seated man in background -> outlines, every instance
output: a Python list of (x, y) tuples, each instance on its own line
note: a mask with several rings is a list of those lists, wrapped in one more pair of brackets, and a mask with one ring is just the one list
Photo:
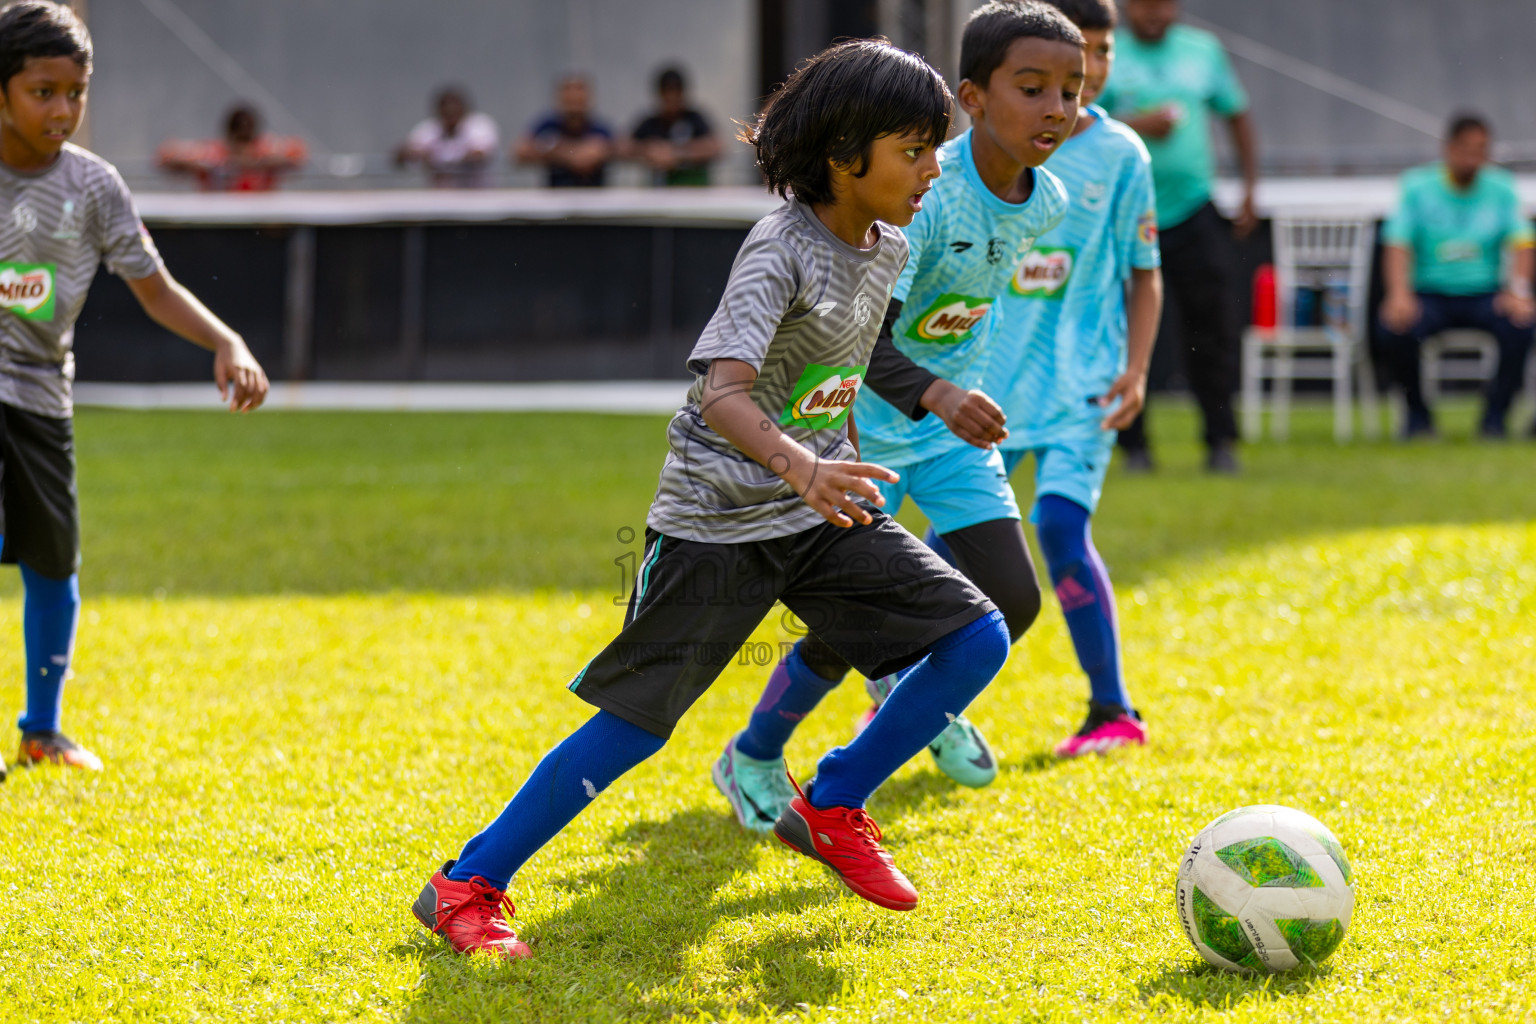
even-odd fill
[(499, 134), (496, 122), (486, 114), (473, 111), (467, 92), (455, 85), (439, 89), (434, 101), (435, 115), (418, 123), (396, 153), (397, 166), (421, 162), (427, 170), (433, 187), (447, 188), (485, 187), (491, 183), (490, 165), (499, 147)]
[(668, 67), (659, 73), (656, 83), (658, 108), (637, 125), (626, 148), (626, 155), (649, 166), (653, 185), (709, 185), (709, 164), (721, 154), (721, 144), (707, 120), (687, 103), (685, 78), (680, 68)]
[(197, 141), (169, 140), (161, 146), (158, 156), (159, 167), (171, 173), (186, 173), (195, 176), (200, 189), (206, 191), (269, 191), (276, 187), (281, 175), (301, 169), (307, 158), (306, 146), (301, 139), (261, 134), (261, 115), (252, 105), (242, 103), (231, 109), (226, 118), (225, 136), (221, 139)]
[(584, 75), (570, 74), (558, 83), (556, 109), (533, 125), (529, 131), (515, 146), (512, 156), (519, 165), (537, 164), (547, 167), (548, 187), (599, 187), (605, 183), (606, 166), (614, 154), (613, 134), (607, 126), (592, 116), (590, 84)]
[[(1512, 176), (1502, 168), (1487, 166), (1491, 131), (1485, 121), (1475, 115), (1461, 115), (1452, 120), (1444, 146), (1443, 161), (1405, 171), (1399, 206), (1382, 230), (1385, 297), (1380, 312), (1385, 353), (1407, 402), (1404, 439), (1435, 434), (1434, 421), (1421, 389), (1420, 346), (1425, 338), (1448, 329), (1465, 328), (1490, 332), (1498, 342), (1499, 364), (1487, 391), (1480, 432), (1487, 439), (1505, 438), (1508, 410), (1520, 388), (1536, 310), (1532, 297), (1533, 235), (1531, 222), (1522, 215)], [(1506, 250), (1512, 250), (1508, 274), (1500, 285)]]

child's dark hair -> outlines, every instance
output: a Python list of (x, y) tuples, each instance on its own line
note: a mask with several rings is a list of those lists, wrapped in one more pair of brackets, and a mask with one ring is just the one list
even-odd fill
[(970, 17), (963, 31), (959, 71), (960, 77), (985, 88), (994, 71), (1001, 65), (1011, 44), (1018, 38), (1036, 38), (1083, 47), (1084, 37), (1067, 15), (1056, 7), (1038, 0), (995, 0), (979, 8)]
[(1050, 4), (1058, 9), (1081, 30), (1095, 31), (1115, 29), (1118, 21), (1118, 12), (1113, 0), (1047, 0)]
[(685, 93), (687, 84), (685, 75), (679, 67), (669, 66), (662, 69), (656, 76), (655, 86), (657, 93), (671, 90)]
[(742, 130), (739, 138), (755, 147), (759, 166), (769, 187), (784, 197), (791, 191), (801, 203), (827, 203), (834, 200), (829, 163), (853, 165), (855, 177), (868, 172), (871, 143), (882, 136), (916, 133), (929, 145), (940, 145), (948, 135), (953, 101), (941, 76), (920, 57), (877, 39), (847, 41), (826, 49), (801, 65), (769, 100), (753, 124)]
[(1479, 131), (1491, 137), (1492, 133), (1488, 122), (1482, 115), (1464, 110), (1454, 115), (1449, 123), (1445, 137), (1446, 141), (1453, 141), (1469, 131)]
[(70, 7), (47, 0), (19, 0), (0, 10), (0, 88), (5, 88), (13, 77), (24, 69), (27, 58), (68, 57), (89, 73), (92, 66), (93, 52), (91, 38), (84, 24)]

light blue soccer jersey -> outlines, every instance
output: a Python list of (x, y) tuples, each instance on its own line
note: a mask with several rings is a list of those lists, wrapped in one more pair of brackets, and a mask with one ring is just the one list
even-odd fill
[(1107, 410), (1089, 401), (1106, 392), (1127, 364), (1127, 324), (1124, 288), (1133, 268), (1148, 269), (1160, 266), (1153, 187), (1147, 150), (1135, 132), (1097, 107), (1088, 107), (1096, 123), (1064, 143), (1051, 164), (1071, 195), (1070, 207), (1061, 223), (1042, 237), (1017, 266), (994, 312), (993, 348), (981, 388), (1003, 406), (1010, 436), (1000, 444), (1007, 451), (1094, 437)]
[[(995, 307), (1020, 259), (1041, 235), (1060, 222), (1068, 203), (1067, 192), (1055, 175), (1037, 167), (1030, 199), (1020, 205), (1002, 201), (987, 188), (977, 172), (971, 150), (971, 134), (968, 130), (939, 149), (941, 174), (926, 197), (922, 209), (905, 232), (910, 248), (909, 260), (892, 294), (905, 305), (893, 329), (894, 344), (917, 364), (964, 388), (980, 387), (985, 374)], [(964, 444), (935, 415), (914, 421), (866, 388), (862, 390), (854, 405), (861, 459), (899, 467), (924, 460)]]

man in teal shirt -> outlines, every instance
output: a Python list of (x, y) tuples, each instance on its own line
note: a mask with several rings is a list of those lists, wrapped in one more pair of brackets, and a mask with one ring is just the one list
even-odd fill
[[(1512, 176), (1502, 168), (1486, 166), (1491, 135), (1486, 122), (1472, 114), (1455, 117), (1447, 134), (1442, 161), (1409, 170), (1402, 176), (1402, 194), (1397, 209), (1382, 230), (1385, 297), (1380, 310), (1384, 344), (1395, 377), (1404, 390), (1408, 411), (1404, 439), (1434, 434), (1433, 418), (1422, 393), (1419, 355), (1422, 339), (1450, 328), (1486, 330), (1498, 341), (1499, 365), (1487, 389), (1480, 434), (1491, 439), (1506, 437), (1508, 409), (1520, 389), (1536, 313), (1532, 297), (1533, 225), (1522, 213)], [(1508, 278), (1500, 283), (1508, 253)]]
[[(1142, 136), (1151, 158), (1165, 285), (1162, 335), (1172, 322), (1182, 327), (1186, 373), (1203, 415), (1209, 470), (1234, 473), (1237, 432), (1232, 406), (1238, 351), (1231, 235), (1246, 236), (1256, 224), (1253, 196), (1257, 176), (1256, 153), (1245, 93), (1215, 35), (1178, 23), (1179, 0), (1125, 0), (1123, 6), (1130, 33), (1119, 36), (1115, 69), (1100, 104)], [(1210, 128), (1213, 114), (1227, 122), (1246, 188), (1236, 223), (1229, 225), (1211, 202), (1215, 165)], [(1119, 435), (1132, 469), (1149, 470), (1152, 465), (1143, 415)]]

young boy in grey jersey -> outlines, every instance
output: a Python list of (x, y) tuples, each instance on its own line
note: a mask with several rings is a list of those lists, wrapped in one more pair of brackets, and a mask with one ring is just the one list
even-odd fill
[(882, 832), (862, 807), (877, 786), (942, 731), (993, 677), (1007, 655), (1008, 635), (1000, 613), (977, 589), (882, 512), (875, 480), (896, 480), (887, 468), (859, 462), (851, 409), (907, 249), (898, 227), (911, 221), (939, 170), (934, 150), (947, 134), (951, 101), (940, 77), (919, 58), (883, 43), (857, 40), (827, 50), (792, 75), (747, 134), (769, 184), (791, 201), (758, 223), (738, 253), (721, 303), (688, 360), (697, 379), (668, 430), (670, 447), (649, 517), (645, 549), (622, 632), (569, 685), (601, 711), (546, 756), (500, 815), (433, 876), (412, 908), (418, 919), (460, 951), (529, 956), (507, 920), (505, 890), (515, 872), (615, 779), (660, 749), (675, 725), (779, 599), (861, 672), (914, 665), (861, 736), (821, 758), (816, 777), (782, 814), (775, 831), (782, 842), (832, 868), (854, 893), (892, 910), (915, 908), (918, 894), (879, 843)]
[(101, 760), (60, 732), (62, 690), (73, 649), (79, 606), (79, 534), (72, 425), (73, 329), (100, 262), (124, 279), (147, 313), (164, 327), (215, 353), (214, 377), (232, 410), (252, 410), (262, 403), (269, 384), (241, 338), (170, 277), (140, 219), (125, 184), (111, 164), (67, 142), (83, 117), (92, 61), (92, 45), (86, 29), (70, 8), (44, 0), (21, 0), (0, 11), (0, 482), (1, 561), (19, 564), (25, 587), (23, 626), (27, 665), (26, 710), (17, 723), (22, 731), (19, 764), (49, 762), (100, 771)]

